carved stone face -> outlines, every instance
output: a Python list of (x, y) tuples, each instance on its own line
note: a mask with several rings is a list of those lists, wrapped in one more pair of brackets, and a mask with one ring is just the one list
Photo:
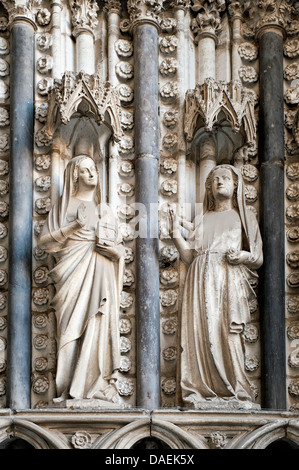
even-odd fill
[(211, 180), (212, 186), (212, 194), (215, 199), (232, 199), (235, 187), (235, 182), (232, 173), (229, 169), (225, 168), (220, 168), (215, 170)]
[(83, 159), (79, 166), (78, 179), (78, 183), (79, 191), (81, 190), (85, 190), (92, 189), (97, 185), (98, 181), (97, 172), (93, 160), (89, 158), (85, 158), (87, 159)]

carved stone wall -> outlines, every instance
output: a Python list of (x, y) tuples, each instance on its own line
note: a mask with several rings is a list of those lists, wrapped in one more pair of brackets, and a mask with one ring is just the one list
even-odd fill
[[(34, 0), (28, 4), (35, 26), (35, 97), (33, 165), (32, 299), (31, 306), (32, 322), (31, 407), (37, 413), (19, 418), (43, 429), (36, 429), (39, 438), (32, 443), (40, 448), (55, 447), (77, 448), (82, 447), (130, 448), (138, 441), (137, 437), (153, 435), (172, 446), (209, 448), (264, 447), (277, 438), (286, 437), (298, 442), (298, 421), (288, 421), (299, 409), (299, 63), (298, 8), (291, 2), (278, 2), (278, 6), (267, 0), (249, 7), (252, 2), (232, 1), (176, 0), (164, 2), (104, 0)], [(137, 21), (154, 24), (158, 31), (159, 71), (159, 233), (160, 375), (161, 409), (182, 407), (180, 384), (180, 343), (182, 295), (187, 270), (169, 234), (167, 211), (172, 205), (184, 210), (190, 222), (203, 201), (203, 189), (208, 170), (223, 162), (239, 168), (243, 177), (246, 204), (259, 221), (261, 208), (261, 161), (258, 148), (260, 103), (259, 32), (269, 26), (283, 30), (283, 42), (285, 133), (285, 291), (286, 295), (285, 318), (287, 415), (253, 418), (244, 432), (238, 416), (227, 425), (222, 415), (216, 428), (211, 422), (204, 427), (195, 422), (199, 415), (190, 413), (186, 422), (178, 411), (171, 416), (158, 411), (150, 428), (148, 417), (125, 409), (136, 407), (138, 383), (136, 296), (136, 226), (140, 214), (136, 196), (134, 90), (137, 85), (135, 79), (134, 29)], [(125, 267), (119, 317), (121, 360), (118, 387), (120, 408), (124, 410), (124, 429), (114, 414), (111, 419), (114, 436), (108, 436), (109, 416), (96, 418), (100, 431), (94, 432), (84, 422), (81, 429), (72, 412), (62, 417), (72, 422), (72, 433), (66, 428), (61, 431), (54, 418), (39, 413), (54, 406), (57, 350), (55, 313), (51, 304), (56, 288), (48, 275), (54, 264), (54, 258), (39, 247), (39, 237), (50, 210), (61, 194), (65, 167), (74, 154), (78, 137), (88, 137), (100, 175), (103, 201), (109, 203), (117, 216), (125, 250)], [(9, 17), (13, 18), (11, 1), (0, 4), (0, 400), (1, 418), (8, 419), (11, 414), (6, 409), (8, 251), (10, 126), (10, 34)], [(262, 359), (261, 312), (258, 300), (250, 304), (251, 322), (245, 327), (245, 366), (258, 406), (262, 403)], [(22, 422), (1, 424), (0, 437), (12, 429), (15, 436), (26, 436)], [(261, 443), (254, 430), (265, 425), (265, 440)], [(255, 277), (250, 283), (260, 300), (259, 284)], [(131, 442), (125, 440), (126, 426), (133, 432)], [(45, 429), (48, 423), (53, 424), (54, 436)], [(171, 420), (176, 429), (171, 437)]]

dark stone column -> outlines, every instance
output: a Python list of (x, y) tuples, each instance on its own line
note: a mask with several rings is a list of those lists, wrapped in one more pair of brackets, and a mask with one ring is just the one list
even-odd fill
[(33, 23), (23, 18), (18, 18), (13, 21), (11, 28), (11, 49), (10, 106), (11, 136), (10, 171), (10, 205), (9, 228), (9, 284), (8, 307), (8, 332), (7, 407), (14, 409), (23, 409), (30, 408), (31, 339), (31, 266), (32, 244), (32, 176), (33, 172), (32, 163), (33, 159), (34, 77), (34, 30)]
[(261, 229), (263, 241), (264, 263), (261, 270), (260, 291), (260, 299), (262, 346), (262, 407), (273, 409), (286, 409), (286, 369), (285, 346), (285, 266), (284, 199), (285, 195), (284, 184), (284, 116), (283, 93), (283, 37), (281, 29), (263, 29), (259, 34), (260, 51), (260, 106), (259, 129), (259, 153), (261, 165)]
[(137, 237), (136, 242), (136, 306), (137, 328), (137, 406), (149, 409), (159, 408), (160, 400), (160, 324), (158, 244), (158, 153), (159, 149), (158, 132), (158, 33), (155, 25), (147, 22), (136, 25), (134, 29), (134, 47), (135, 61), (134, 65), (135, 85), (134, 93), (135, 113), (136, 182), (136, 202), (142, 204), (146, 210), (147, 233), (145, 237)]

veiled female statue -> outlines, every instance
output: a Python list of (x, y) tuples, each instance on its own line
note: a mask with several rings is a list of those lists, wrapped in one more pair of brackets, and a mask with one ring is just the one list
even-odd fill
[(123, 258), (123, 247), (119, 240), (114, 220), (102, 212), (99, 175), (93, 159), (86, 155), (80, 155), (70, 160), (65, 170), (63, 191), (58, 205), (52, 207), (40, 238), (40, 245), (55, 257), (56, 263), (50, 274), (55, 286), (56, 292), (51, 304), (55, 310), (57, 323), (57, 366), (56, 377), (57, 401), (73, 398), (94, 398), (116, 403), (118, 395), (116, 384), (120, 358), (119, 341), (119, 303), (124, 263)]
[(250, 281), (257, 276), (255, 270), (260, 267), (263, 261), (261, 236), (255, 215), (245, 205), (242, 176), (238, 169), (229, 165), (218, 165), (211, 171), (206, 181), (206, 192), (202, 218), (190, 231), (190, 236), (186, 239), (182, 237), (180, 228), (181, 220), (170, 210), (170, 232), (183, 260), (188, 266), (182, 302), (182, 323), (181, 340), (182, 344), (181, 367), (181, 385), (183, 401), (196, 408), (208, 400), (224, 401), (231, 400), (253, 401), (252, 389), (245, 371), (243, 333), (245, 325), (250, 322), (250, 302), (256, 297)]

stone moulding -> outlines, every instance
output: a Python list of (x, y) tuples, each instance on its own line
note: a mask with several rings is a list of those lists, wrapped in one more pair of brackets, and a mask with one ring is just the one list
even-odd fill
[(74, 113), (78, 111), (79, 106), (83, 101), (88, 107), (88, 114), (93, 117), (98, 125), (105, 124), (111, 129), (114, 141), (119, 142), (123, 136), (121, 124), (121, 107), (118, 91), (108, 82), (103, 82), (97, 74), (91, 75), (81, 72), (75, 76), (72, 72), (66, 72), (63, 76), (61, 80), (55, 80), (53, 86), (48, 95), (48, 112), (47, 119), (44, 125), (36, 134), (36, 143), (38, 146), (51, 145), (54, 134), (60, 124), (67, 124), (70, 120)]
[(254, 110), (256, 102), (256, 96), (253, 91), (243, 88), (241, 82), (237, 81), (233, 81), (229, 83), (219, 82), (209, 77), (202, 85), (196, 85), (195, 89), (187, 91), (185, 101), (184, 131), (188, 142), (192, 140), (198, 125), (198, 118), (202, 117), (205, 129), (208, 133), (212, 131), (220, 112), (224, 112), (234, 132), (239, 133), (243, 125), (248, 144), (253, 144), (256, 140), (256, 122)]

